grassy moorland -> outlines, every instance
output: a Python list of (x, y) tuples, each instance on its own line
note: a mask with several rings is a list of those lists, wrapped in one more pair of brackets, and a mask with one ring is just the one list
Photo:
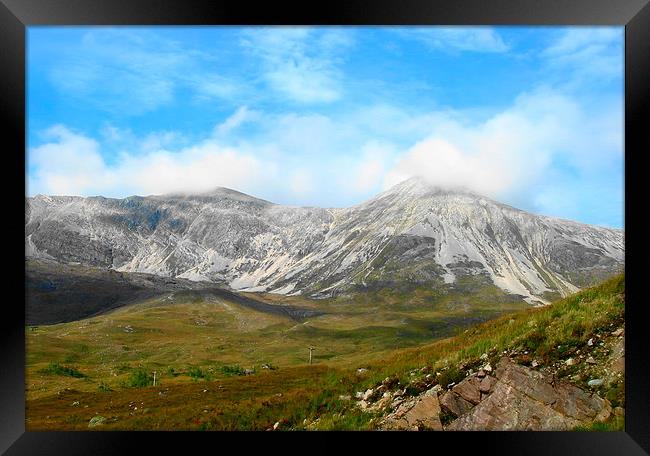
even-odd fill
[[(186, 293), (153, 299), (99, 316), (62, 325), (27, 327), (27, 430), (88, 429), (91, 419), (101, 424), (91, 429), (143, 429), (176, 430), (267, 429), (280, 421), (279, 429), (371, 429), (373, 416), (355, 409), (353, 402), (340, 397), (371, 387), (389, 375), (396, 375), (405, 385), (417, 381), (420, 367), (443, 371), (440, 383), (453, 381), (462, 374), (456, 366), (469, 365), (486, 352), (495, 362), (503, 350), (522, 348), (542, 363), (550, 363), (582, 347), (593, 334), (621, 324), (624, 318), (624, 276), (620, 276), (542, 308), (525, 308), (520, 302), (492, 304), (485, 294), (467, 302), (453, 296), (429, 302), (425, 291), (411, 296), (410, 302), (397, 295), (374, 301), (367, 296), (347, 305), (341, 299), (314, 303), (288, 297), (289, 304), (318, 305), (328, 313), (305, 321), (264, 313), (218, 299)], [(624, 403), (624, 392), (617, 383), (612, 391), (599, 391), (611, 400)], [(306, 364), (309, 345), (315, 346), (313, 365)], [(357, 376), (359, 366), (369, 369), (365, 375)], [(156, 386), (152, 386), (152, 371), (156, 371)], [(280, 302), (283, 298), (275, 296), (264, 298)]]

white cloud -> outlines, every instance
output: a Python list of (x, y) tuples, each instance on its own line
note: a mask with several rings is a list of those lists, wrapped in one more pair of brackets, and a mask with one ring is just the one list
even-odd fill
[(561, 36), (543, 52), (548, 56), (564, 56), (581, 52), (588, 48), (596, 46), (600, 47), (621, 44), (622, 32), (622, 28), (604, 27), (598, 28), (576, 27), (572, 27), (563, 32)]
[[(411, 176), (421, 176), (434, 184), (446, 187), (462, 187), (499, 199), (511, 199), (533, 187), (553, 184), (551, 169), (555, 172), (577, 172), (576, 180), (602, 172), (611, 172), (611, 164), (620, 159), (622, 148), (621, 112), (608, 105), (610, 114), (597, 115), (587, 112), (573, 99), (548, 89), (542, 89), (519, 97), (512, 107), (481, 123), (462, 122), (456, 119), (440, 120), (432, 133), (402, 154), (385, 176), (384, 187), (389, 187)], [(608, 109), (600, 108), (607, 113)]]
[(180, 139), (179, 133), (172, 131), (162, 131), (158, 132), (154, 132), (147, 135), (144, 138), (140, 143), (140, 149), (146, 152), (159, 150), (169, 146)]
[(380, 185), (388, 167), (389, 161), (396, 151), (393, 145), (389, 143), (374, 141), (370, 141), (363, 146), (357, 164), (352, 169), (354, 174), (346, 180), (351, 191), (362, 194), (366, 194), (377, 190)]
[(304, 197), (314, 191), (313, 182), (314, 184), (314, 178), (310, 170), (302, 168), (294, 171), (291, 175), (289, 181), (289, 186), (290, 190), (298, 196), (298, 198)]
[(36, 171), (29, 174), (28, 191), (33, 194), (37, 193), (66, 195), (75, 194), (95, 185), (97, 181), (109, 182), (112, 178), (104, 166), (103, 160), (99, 152), (99, 144), (93, 139), (74, 133), (61, 125), (55, 125), (45, 132), (44, 137), (52, 141), (32, 149), (28, 157), (28, 166)]
[(103, 160), (98, 142), (59, 125), (47, 131), (50, 142), (29, 150), (28, 165), (31, 169), (28, 190), (29, 194), (98, 195), (123, 197), (130, 193), (143, 195), (176, 192), (202, 192), (221, 186), (256, 192), (273, 177), (276, 171), (275, 165), (262, 162), (254, 157), (209, 141), (174, 152), (154, 149), (147, 153), (139, 155), (122, 154), (118, 162), (110, 165)]
[(450, 52), (463, 51), (494, 53), (499, 53), (508, 51), (509, 47), (494, 28), (482, 26), (471, 27), (451, 26), (453, 27), (432, 26), (430, 27), (422, 27), (402, 29), (397, 29), (398, 33), (405, 38), (415, 39), (421, 42), (431, 49)]
[(259, 57), (263, 66), (263, 77), (273, 90), (294, 101), (305, 103), (326, 103), (340, 99), (343, 95), (342, 74), (338, 67), (341, 60), (341, 52), (353, 44), (349, 33), (336, 29), (327, 29), (316, 32), (312, 29), (301, 27), (272, 27), (270, 28), (246, 30), (242, 35), (241, 44), (251, 53)]
[(218, 135), (224, 135), (230, 132), (238, 127), (244, 123), (250, 121), (255, 120), (259, 117), (259, 113), (255, 111), (249, 110), (247, 106), (241, 106), (230, 116), (226, 120), (219, 124), (215, 128), (214, 133)]
[[(595, 182), (611, 181), (621, 163), (622, 147), (622, 105), (616, 97), (601, 97), (596, 108), (551, 88), (542, 88), (522, 95), (507, 109), (482, 120), (461, 111), (439, 111), (416, 113), (388, 105), (361, 108), (336, 115), (284, 113), (278, 114), (240, 108), (215, 129), (224, 133), (182, 147), (175, 132), (157, 132), (138, 139), (129, 131), (106, 126), (104, 136), (107, 144), (116, 137), (123, 152), (110, 164), (105, 161), (98, 141), (60, 126), (47, 131), (47, 143), (31, 149), (28, 154), (30, 193), (118, 196), (205, 191), (218, 186), (230, 187), (277, 203), (337, 207), (353, 205), (408, 177), (422, 176), (434, 184), (451, 187), (465, 187), (522, 208), (550, 214), (562, 214), (583, 204), (575, 199), (562, 206), (552, 202), (558, 193), (552, 189), (589, 188)], [(225, 134), (251, 120), (245, 137)]]
[(599, 81), (603, 80), (607, 81), (618, 78), (622, 79), (624, 72), (623, 48), (624, 44), (624, 27), (572, 27), (563, 32), (552, 44), (543, 51), (541, 55), (545, 60), (547, 70), (558, 73), (560, 79), (565, 81), (568, 86), (574, 88), (581, 88), (586, 85), (590, 86)]
[(172, 103), (178, 90), (182, 88), (190, 89), (198, 99), (228, 98), (241, 92), (240, 85), (221, 74), (208, 70), (209, 56), (192, 49), (183, 48), (177, 43), (153, 32), (142, 29), (137, 31), (118, 28), (98, 28), (84, 34), (81, 40), (60, 53), (62, 59), (50, 70), (50, 78), (54, 85), (65, 93), (91, 103), (101, 110), (122, 115), (141, 115)]

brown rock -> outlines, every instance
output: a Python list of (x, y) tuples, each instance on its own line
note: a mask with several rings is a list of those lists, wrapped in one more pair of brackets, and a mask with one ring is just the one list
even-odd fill
[(474, 405), (456, 394), (452, 391), (446, 391), (440, 398), (440, 403), (441, 409), (446, 411), (450, 413), (456, 417), (460, 416), (471, 410)]
[(613, 346), (611, 351), (610, 360), (611, 364), (612, 376), (614, 376), (619, 373), (624, 374), (625, 370), (625, 354), (624, 343), (623, 339), (619, 339)]
[(479, 403), (481, 399), (479, 387), (480, 379), (474, 376), (471, 376), (466, 378), (452, 388), (452, 391), (459, 395), (459, 396), (475, 405)]
[(479, 384), (479, 391), (482, 393), (487, 394), (489, 393), (496, 382), (496, 378), (489, 376), (485, 376), (487, 377), (482, 378)]
[(414, 400), (402, 403), (395, 412), (387, 416), (383, 423), (383, 427), (390, 430), (442, 430), (442, 425), (439, 418), (440, 411), (440, 406), (436, 395), (424, 395)]
[(450, 424), (448, 430), (570, 430), (577, 426), (595, 421), (603, 421), (611, 415), (612, 409), (610, 403), (596, 395), (592, 395), (570, 384), (557, 381), (547, 375), (513, 363), (508, 358), (502, 358), (497, 367), (496, 373), (498, 380), (492, 388), (492, 393), (473, 409)]
[(389, 389), (390, 389), (398, 385), (399, 381), (399, 379), (395, 376), (390, 376), (385, 378), (382, 382), (382, 386), (384, 386)]
[(624, 334), (624, 330), (623, 328), (619, 328), (611, 333), (613, 336), (618, 337), (623, 335)]

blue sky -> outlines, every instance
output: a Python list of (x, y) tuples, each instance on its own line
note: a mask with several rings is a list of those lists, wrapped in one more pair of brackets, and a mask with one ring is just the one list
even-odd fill
[(465, 187), (528, 211), (611, 227), (623, 227), (623, 27), (312, 27), (29, 27), (27, 69), (27, 195), (52, 194), (122, 196), (205, 191), (218, 186), (230, 187), (277, 203), (337, 207), (355, 205), (408, 177), (418, 175), (438, 185)]

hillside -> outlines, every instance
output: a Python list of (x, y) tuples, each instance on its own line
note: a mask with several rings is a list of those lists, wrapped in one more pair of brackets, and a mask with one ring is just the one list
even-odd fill
[[(316, 353), (315, 364), (306, 364), (306, 343), (313, 340), (313, 332), (305, 339), (294, 339), (287, 318), (244, 308), (233, 313), (235, 304), (224, 301), (163, 303), (159, 301), (128, 306), (99, 317), (58, 325), (27, 328), (27, 430), (70, 429), (377, 429), (402, 420), (410, 428), (437, 428), (461, 428), (480, 421), (498, 394), (493, 391), (458, 419), (443, 402), (444, 394), (458, 394), (458, 386), (476, 382), (471, 378), (492, 378), (496, 389), (514, 394), (524, 385), (562, 399), (557, 403), (581, 404), (581, 415), (568, 417), (567, 408), (556, 410), (556, 421), (545, 423), (555, 429), (622, 429), (624, 400), (624, 279), (621, 275), (544, 307), (520, 310), (462, 331), (457, 335), (409, 349), (376, 346), (370, 351), (359, 331), (349, 332), (362, 339), (347, 339), (335, 331), (327, 341), (337, 341), (350, 352), (331, 360)], [(424, 413), (424, 420), (408, 423), (408, 411), (395, 420), (406, 403), (414, 410)], [(519, 416), (525, 411), (536, 416), (531, 404), (520, 403)], [(260, 345), (259, 329), (273, 342)], [(285, 345), (273, 340), (273, 334), (282, 334)], [(157, 385), (152, 387), (152, 371), (157, 370)], [(512, 387), (512, 378), (529, 379)], [(127, 324), (139, 314), (138, 325)], [(228, 339), (230, 327), (237, 338)], [(548, 407), (536, 400), (534, 407)], [(241, 361), (246, 352), (247, 365)]]
[(503, 297), (538, 305), (569, 294), (622, 271), (624, 259), (623, 232), (524, 212), (471, 192), (433, 187), (421, 179), (411, 178), (359, 205), (341, 209), (283, 206), (223, 188), (199, 195), (169, 195), (115, 199), (100, 197), (38, 196), (26, 199), (25, 244), (27, 258), (52, 260), (64, 264), (78, 264), (126, 272), (146, 273), (173, 278), (212, 282), (239, 291), (262, 292), (319, 299), (392, 290), (408, 294), (419, 288), (433, 289), (438, 297), (448, 294), (471, 294), (487, 288), (497, 288)]

